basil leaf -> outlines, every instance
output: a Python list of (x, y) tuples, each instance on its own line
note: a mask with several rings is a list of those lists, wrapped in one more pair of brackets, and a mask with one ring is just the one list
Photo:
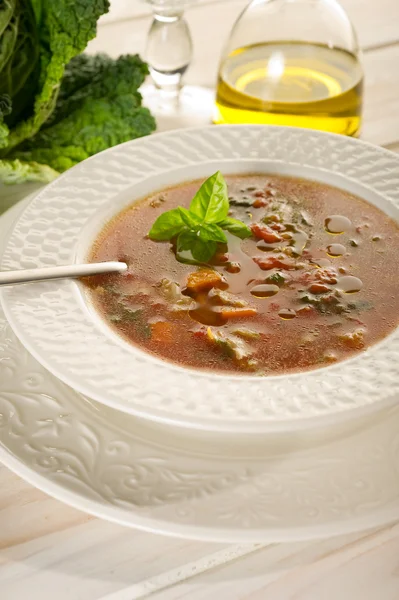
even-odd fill
[(232, 218), (228, 217), (222, 221), (218, 222), (219, 227), (228, 231), (232, 234), (242, 239), (249, 238), (252, 234), (250, 229), (247, 225), (240, 221)]
[(221, 243), (227, 243), (227, 238), (223, 231), (218, 225), (214, 224), (209, 224), (203, 223), (199, 229), (199, 238), (203, 241), (213, 241)]
[(161, 214), (154, 223), (148, 235), (152, 240), (161, 241), (169, 240), (178, 234), (185, 228), (185, 224), (182, 218), (180, 210), (176, 208)]
[(180, 233), (177, 239), (176, 246), (177, 253), (191, 251), (191, 247), (195, 242), (197, 238), (197, 234), (187, 230)]
[(195, 260), (202, 263), (206, 263), (212, 258), (216, 251), (217, 246), (216, 242), (210, 240), (206, 242), (202, 241), (201, 239), (197, 239), (195, 243), (191, 249), (191, 253)]
[(190, 211), (207, 223), (216, 223), (228, 216), (229, 205), (227, 185), (221, 172), (218, 171), (206, 180), (202, 185), (194, 197), (190, 205)]
[(200, 225), (201, 227), (202, 222), (200, 218), (196, 215), (190, 211), (183, 207), (178, 206), (178, 210), (179, 210), (182, 221), (191, 229), (198, 229)]
[(203, 263), (207, 263), (212, 257), (216, 253), (217, 243), (211, 240), (205, 241), (201, 240), (197, 233), (190, 231), (184, 231), (179, 234), (177, 241), (177, 247), (176, 247), (178, 259), (182, 262), (193, 262), (187, 257), (179, 256), (180, 253), (185, 252), (190, 252), (192, 257), (196, 262)]

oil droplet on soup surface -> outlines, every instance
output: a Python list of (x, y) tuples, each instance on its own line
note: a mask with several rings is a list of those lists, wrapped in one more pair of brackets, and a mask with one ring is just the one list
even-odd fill
[(282, 309), (278, 314), (280, 315), (278, 316), (284, 320), (290, 320), (295, 318), (296, 316), (296, 311), (292, 309)]
[(250, 291), (250, 293), (254, 296), (258, 298), (268, 298), (272, 296), (273, 296), (279, 292), (279, 288), (277, 285), (267, 284), (263, 284), (253, 287)]
[(335, 235), (341, 234), (350, 230), (352, 226), (351, 221), (347, 217), (340, 215), (333, 215), (325, 218), (325, 230), (329, 233)]
[(340, 289), (344, 292), (349, 294), (359, 292), (363, 286), (363, 282), (359, 278), (352, 276), (344, 276), (339, 278), (337, 286)]
[(332, 244), (327, 247), (327, 252), (329, 256), (334, 257), (339, 257), (344, 255), (346, 251), (346, 247), (341, 244)]
[(292, 235), (293, 244), (292, 245), (294, 253), (298, 255), (301, 255), (306, 246), (307, 243), (309, 239), (309, 237), (306, 233), (302, 231), (298, 231)]
[(331, 265), (331, 261), (325, 258), (313, 258), (315, 259), (310, 259), (309, 262), (313, 265), (320, 268), (324, 267), (328, 267)]

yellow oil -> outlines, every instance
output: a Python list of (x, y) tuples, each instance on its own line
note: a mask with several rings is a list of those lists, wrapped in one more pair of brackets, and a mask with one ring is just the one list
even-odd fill
[(359, 60), (349, 52), (322, 45), (297, 42), (282, 42), (258, 44), (241, 48), (231, 53), (221, 65), (218, 82), (214, 122), (220, 124), (264, 124), (294, 126), (323, 130), (345, 135), (356, 136), (360, 132), (363, 88), (363, 72)]

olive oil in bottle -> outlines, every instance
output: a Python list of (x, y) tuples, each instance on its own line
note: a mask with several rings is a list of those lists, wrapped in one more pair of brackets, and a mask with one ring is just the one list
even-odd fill
[(357, 135), (360, 131), (363, 87), (363, 73), (361, 64), (358, 58), (350, 52), (321, 44), (285, 41), (260, 43), (233, 50), (222, 62), (219, 74), (214, 122), (220, 124), (265, 124), (304, 127), (353, 136)]

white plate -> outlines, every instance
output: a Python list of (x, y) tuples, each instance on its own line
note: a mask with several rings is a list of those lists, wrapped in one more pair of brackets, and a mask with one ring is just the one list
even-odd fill
[[(30, 483), (59, 499), (89, 513), (122, 524), (155, 532), (218, 542), (276, 542), (302, 540), (353, 532), (392, 522), (399, 518), (399, 407), (357, 422), (356, 426), (337, 427), (311, 434), (236, 437), (187, 432), (183, 429), (152, 425), (85, 399), (44, 370), (17, 340), (0, 311), (0, 460)], [(0, 240), (9, 225), (9, 214), (0, 220)]]
[[(309, 372), (261, 378), (194, 371), (162, 361), (129, 344), (112, 331), (86, 303), (78, 283), (66, 281), (8, 288), (2, 294), (3, 308), (17, 336), (43, 366), (74, 389), (111, 407), (161, 422), (219, 431), (247, 432), (295, 429), (334, 422), (378, 408), (396, 399), (399, 391), (399, 330), (358, 356), (330, 367)], [(18, 220), (4, 253), (2, 269), (13, 269), (66, 263), (84, 257), (104, 222), (128, 203), (162, 187), (210, 174), (219, 168), (225, 173), (256, 171), (284, 173), (312, 178), (344, 188), (376, 204), (399, 221), (399, 156), (357, 140), (314, 131), (290, 128), (247, 126), (224, 126), (169, 132), (130, 142), (98, 155), (72, 169), (37, 195)]]

